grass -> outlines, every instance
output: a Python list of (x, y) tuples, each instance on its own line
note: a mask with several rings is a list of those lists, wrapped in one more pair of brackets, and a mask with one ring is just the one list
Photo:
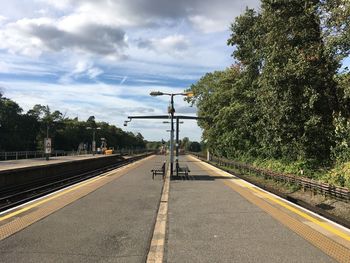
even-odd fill
[(300, 161), (290, 162), (284, 160), (268, 159), (259, 159), (243, 158), (238, 162), (246, 163), (254, 167), (266, 169), (271, 171), (283, 173), (288, 174), (292, 174), (301, 176), (327, 183), (336, 186), (346, 187), (350, 189), (350, 162), (340, 163), (333, 166), (335, 167), (316, 167), (309, 164), (305, 161)]

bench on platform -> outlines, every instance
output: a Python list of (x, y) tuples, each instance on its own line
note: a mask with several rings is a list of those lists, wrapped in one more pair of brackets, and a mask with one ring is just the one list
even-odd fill
[(190, 171), (190, 170), (187, 165), (183, 165), (185, 166), (178, 166), (177, 169), (177, 174), (179, 175), (183, 175), (188, 176), (188, 175)]
[(154, 178), (157, 174), (161, 174), (163, 179), (165, 178), (165, 170), (166, 162), (165, 162), (161, 165), (157, 165), (151, 170), (152, 174), (152, 179), (154, 179)]

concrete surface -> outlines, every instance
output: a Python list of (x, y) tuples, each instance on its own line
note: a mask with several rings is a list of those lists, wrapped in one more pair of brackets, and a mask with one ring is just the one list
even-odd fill
[(152, 181), (150, 171), (155, 162), (162, 162), (163, 157), (158, 156), (130, 171), (122, 177), (113, 181), (92, 193), (8, 238), (0, 242), (0, 262), (144, 262), (148, 252), (162, 188), (162, 181), (158, 179)]
[[(0, 262), (145, 262), (149, 248), (160, 200), (162, 185), (161, 176), (157, 176), (155, 181), (151, 180), (150, 171), (155, 164), (163, 162), (164, 156), (158, 156), (128, 172), (122, 177), (111, 182), (95, 191), (38, 222), (0, 242)], [(335, 262), (331, 258), (280, 223), (221, 182), (222, 176), (211, 177), (206, 169), (198, 165), (198, 161), (190, 161), (185, 157), (181, 157), (180, 161), (186, 163), (192, 172), (190, 180), (171, 181), (168, 214), (168, 219), (164, 262), (274, 262)]]
[[(244, 262), (335, 262), (331, 258), (296, 234), (285, 227), (269, 215), (252, 204), (221, 182), (222, 178), (209, 176), (207, 171), (202, 168), (195, 161), (187, 162), (191, 172), (191, 180), (172, 181), (170, 189), (168, 224), (168, 233), (166, 251), (167, 262)], [(181, 161), (185, 162), (190, 160), (182, 157)]]
[(101, 154), (93, 156), (92, 154), (88, 154), (86, 155), (67, 156), (51, 157), (48, 161), (44, 158), (26, 159), (15, 160), (1, 161), (0, 162), (0, 171), (14, 169), (29, 167), (36, 166), (50, 165), (51, 164), (67, 162), (95, 158), (100, 158), (105, 157), (111, 155), (103, 155)]

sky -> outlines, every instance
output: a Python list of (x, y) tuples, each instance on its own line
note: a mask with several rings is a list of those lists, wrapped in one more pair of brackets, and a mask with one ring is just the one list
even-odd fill
[[(1, 0), (0, 5), (0, 89), (4, 96), (17, 102), (25, 112), (36, 104), (49, 105), (51, 109), (60, 111), (68, 117), (84, 120), (93, 115), (97, 121), (105, 121), (132, 132), (141, 132), (146, 140), (159, 140), (168, 138), (168, 124), (163, 124), (161, 120), (133, 120), (126, 128), (122, 125), (129, 116), (166, 114), (169, 96), (151, 97), (149, 93), (157, 90), (170, 93), (182, 92), (200, 79), (205, 73), (224, 69), (234, 63), (231, 55), (233, 48), (225, 45), (230, 34), (229, 27), (235, 17), (244, 12), (246, 7), (258, 8), (259, 0), (175, 0), (15, 0), (7, 1)], [(201, 141), (201, 130), (194, 121), (185, 121), (180, 127), (180, 138), (187, 136), (193, 141)], [(177, 114), (188, 115), (196, 115), (196, 108), (189, 105), (180, 97), (175, 97), (175, 109)]]

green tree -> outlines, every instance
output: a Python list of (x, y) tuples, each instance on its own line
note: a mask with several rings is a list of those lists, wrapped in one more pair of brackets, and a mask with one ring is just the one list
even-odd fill
[(333, 135), (334, 129), (332, 115), (336, 105), (336, 89), (333, 77), (336, 72), (336, 63), (325, 52), (320, 25), (320, 18), (317, 13), (318, 1), (312, 0), (296, 1), (262, 0), (262, 20), (267, 32), (263, 39), (263, 51), (264, 63), (259, 81), (260, 88), (257, 100), (261, 107), (263, 115), (262, 121), (266, 128), (262, 138), (263, 147), (269, 150), (271, 157), (278, 158), (282, 156), (294, 159), (308, 159), (320, 161), (328, 160), (330, 156), (330, 150), (333, 145)]
[(322, 26), (324, 34), (323, 38), (326, 44), (327, 50), (330, 54), (335, 56), (339, 62), (344, 58), (350, 55), (350, 1), (346, 0), (320, 0), (319, 3), (320, 9), (319, 7), (320, 16), (322, 20)]
[(9, 151), (15, 150), (23, 146), (23, 142), (20, 136), (21, 126), (20, 127), (21, 120), (21, 116), (22, 110), (17, 103), (9, 99), (4, 97), (0, 93), (0, 125), (1, 123), (0, 132), (0, 149), (4, 150)]
[[(194, 92), (194, 97), (187, 100), (193, 104), (197, 104), (199, 116), (209, 117), (210, 122), (201, 121), (200, 126), (204, 129), (203, 138), (214, 153), (225, 156), (238, 158), (242, 157), (282, 159), (288, 161), (307, 160), (311, 163), (320, 163), (329, 161), (331, 149), (335, 146), (334, 114), (345, 111), (349, 112), (344, 89), (337, 90), (337, 83), (334, 78), (337, 74), (339, 63), (333, 53), (329, 52), (324, 40), (324, 31), (322, 27), (321, 2), (316, 0), (263, 0), (260, 13), (248, 8), (245, 13), (235, 19), (231, 27), (231, 35), (227, 44), (235, 47), (233, 55), (238, 62), (230, 68), (220, 72), (208, 73), (189, 89)], [(340, 103), (339, 96), (344, 102)]]
[(201, 150), (201, 144), (198, 142), (191, 142), (189, 146), (189, 151), (194, 152), (200, 152)]

